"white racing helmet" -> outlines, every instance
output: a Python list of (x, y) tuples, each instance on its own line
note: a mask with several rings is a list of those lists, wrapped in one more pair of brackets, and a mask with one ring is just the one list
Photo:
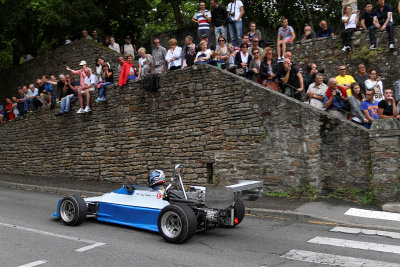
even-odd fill
[(163, 171), (161, 170), (154, 170), (150, 173), (149, 177), (149, 181), (148, 179), (149, 185), (152, 189), (153, 188), (157, 186), (163, 185), (165, 182), (165, 175)]

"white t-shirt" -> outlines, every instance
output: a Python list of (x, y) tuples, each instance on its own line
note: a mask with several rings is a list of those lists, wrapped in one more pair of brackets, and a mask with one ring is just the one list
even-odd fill
[(120, 47), (118, 43), (114, 43), (114, 45), (111, 44), (107, 47), (117, 52), (118, 53), (120, 53)]
[(211, 55), (211, 50), (210, 49), (206, 49), (206, 51), (205, 52), (199, 51), (196, 56), (197, 57), (198, 57), (202, 54)]
[[(232, 3), (232, 2), (228, 4), (228, 6), (227, 11), (230, 12), (231, 17), (234, 18), (235, 21), (237, 21), (240, 15), (241, 11), (241, 7), (243, 7), (243, 5), (242, 1), (238, 0), (236, 0), (236, 1)], [(234, 17), (231, 15), (234, 14)], [(241, 18), (240, 21), (242, 20)]]
[[(356, 20), (357, 14), (353, 14), (350, 16), (350, 20), (346, 23), (344, 23), (345, 25), (345, 29), (356, 28), (357, 24), (356, 26)], [(349, 18), (347, 16), (343, 16), (342, 19), (343, 22)]]
[(98, 83), (97, 77), (93, 74), (89, 77), (86, 76), (85, 80), (85, 84), (88, 85), (93, 84), (93, 87), (89, 88), (89, 90), (94, 90), (94, 85), (95, 87)]
[(140, 57), (139, 59), (139, 63), (142, 68), (143, 68), (147, 60), (147, 58)]
[(248, 54), (247, 52), (245, 57), (242, 52), (240, 52), (240, 56), (241, 56), (242, 63), (244, 63), (248, 64), (249, 62), (248, 63), (249, 53)]
[(124, 47), (124, 54), (125, 58), (128, 54), (131, 54), (133, 57), (134, 60), (135, 58), (133, 45), (131, 44), (124, 44), (123, 49)]

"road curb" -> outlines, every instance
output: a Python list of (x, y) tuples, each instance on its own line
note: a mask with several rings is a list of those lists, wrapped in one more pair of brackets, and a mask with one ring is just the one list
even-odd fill
[(320, 218), (304, 214), (303, 213), (289, 210), (278, 210), (272, 209), (252, 208), (246, 208), (246, 214), (250, 215), (259, 216), (264, 216), (273, 217), (279, 219), (286, 219), (298, 221), (303, 221), (307, 222), (314, 221), (318, 221), (324, 223), (334, 223), (333, 221)]
[(65, 195), (69, 195), (78, 194), (87, 197), (96, 196), (104, 194), (104, 192), (99, 192), (80, 190), (61, 188), (46, 186), (37, 185), (25, 184), (16, 183), (12, 182), (8, 182), (0, 181), (0, 186), (2, 187), (19, 189), (36, 191), (43, 192), (59, 194)]

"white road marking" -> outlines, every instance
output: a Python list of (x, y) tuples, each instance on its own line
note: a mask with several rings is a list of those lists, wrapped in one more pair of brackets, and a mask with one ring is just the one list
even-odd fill
[(332, 229), (329, 231), (334, 232), (338, 232), (352, 234), (357, 234), (372, 235), (376, 236), (387, 237), (395, 239), (400, 239), (400, 233), (396, 232), (381, 231), (377, 230), (364, 229), (356, 228), (340, 227), (336, 227)]
[(366, 210), (362, 209), (351, 208), (344, 213), (346, 215), (360, 217), (376, 219), (384, 220), (399, 221), (400, 221), (400, 214), (396, 213), (377, 211)]
[(31, 232), (38, 234), (50, 236), (75, 241), (91, 244), (95, 243), (99, 243), (98, 242), (90, 240), (78, 238), (78, 237), (67, 236), (53, 233), (36, 229), (28, 228), (20, 226), (9, 224), (4, 223), (0, 223), (0, 226), (2, 226), (14, 229), (26, 231)]
[(45, 231), (15, 225), (11, 224), (1, 223), (0, 221), (0, 226), (6, 227), (19, 230), (26, 231), (34, 233), (53, 237), (66, 239), (68, 240), (86, 243), (91, 245), (76, 250), (74, 251), (81, 252), (82, 252), (96, 247), (105, 245), (107, 243), (103, 243), (91, 240), (70, 236), (62, 235)]
[(83, 252), (97, 247), (105, 245), (107, 243), (96, 243), (94, 244), (80, 248), (81, 249), (76, 249), (75, 251), (79, 252)]
[(383, 244), (368, 242), (357, 241), (342, 239), (322, 237), (317, 236), (307, 242), (312, 243), (319, 244), (350, 248), (365, 250), (368, 250), (382, 252), (400, 254), (400, 246), (391, 245)]
[(281, 257), (293, 260), (322, 264), (347, 267), (400, 267), (400, 264), (393, 263), (359, 258), (343, 256), (331, 254), (320, 253), (308, 251), (298, 250), (293, 249), (287, 253), (281, 256)]
[(47, 263), (49, 261), (39, 260), (41, 261), (37, 261), (23, 265), (18, 266), (20, 267), (32, 267)]

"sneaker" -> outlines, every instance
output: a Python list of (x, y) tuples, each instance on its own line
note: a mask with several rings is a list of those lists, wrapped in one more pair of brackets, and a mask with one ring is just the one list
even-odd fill
[(351, 47), (349, 46), (347, 46), (346, 49), (346, 51), (351, 51)]
[(279, 58), (277, 62), (277, 63), (281, 63), (285, 60), (283, 58)]
[(85, 110), (81, 108), (75, 113), (81, 114), (85, 113)]
[(84, 108), (84, 112), (88, 113), (88, 112), (92, 111), (91, 110), (89, 106), (86, 106), (85, 110)]
[(389, 49), (394, 49), (394, 44), (392, 42), (389, 46)]
[(94, 101), (98, 102), (101, 101), (101, 98), (99, 97)]
[(99, 101), (106, 101), (105, 97), (102, 97), (102, 99), (101, 97)]
[(344, 46), (342, 49), (342, 51), (347, 51), (347, 46)]
[(58, 113), (54, 115), (56, 116), (60, 116), (64, 115), (64, 112), (58, 112)]
[(376, 44), (371, 44), (370, 49), (370, 50), (374, 50), (377, 49)]

